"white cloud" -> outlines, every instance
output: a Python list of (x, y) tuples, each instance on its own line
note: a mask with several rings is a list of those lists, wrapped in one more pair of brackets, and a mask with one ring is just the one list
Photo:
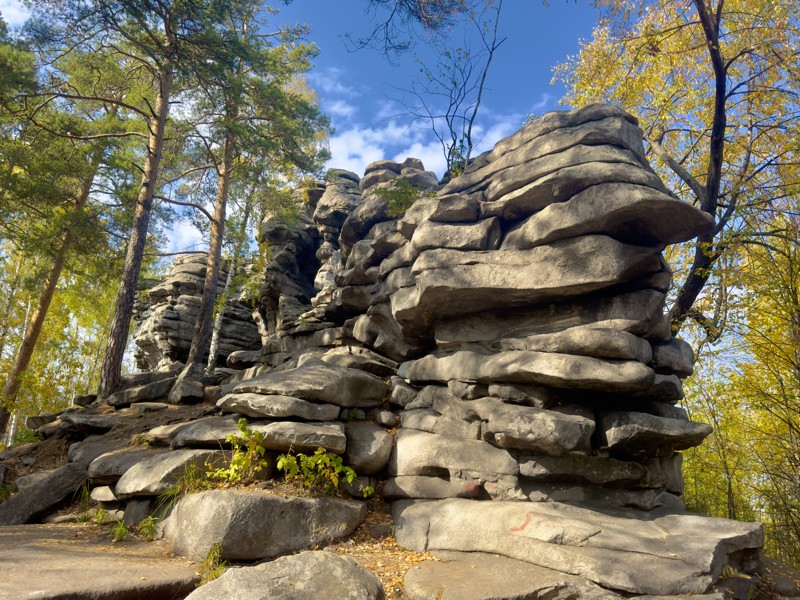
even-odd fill
[(323, 103), (323, 111), (330, 115), (350, 120), (357, 112), (357, 107), (343, 100), (335, 100), (333, 101), (327, 101)]
[(22, 25), (29, 15), (28, 11), (25, 8), (20, 0), (0, 0), (0, 13), (5, 21), (10, 26), (17, 26)]
[(207, 245), (198, 229), (187, 219), (178, 219), (167, 234), (168, 238), (167, 252), (179, 252), (191, 250), (205, 250)]
[(354, 98), (362, 95), (357, 89), (342, 82), (350, 79), (342, 69), (334, 67), (329, 67), (324, 69), (315, 70), (309, 73), (308, 79), (316, 90), (325, 94)]

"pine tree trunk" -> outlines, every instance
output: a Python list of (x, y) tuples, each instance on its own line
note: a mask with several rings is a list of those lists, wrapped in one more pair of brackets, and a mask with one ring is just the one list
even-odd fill
[[(219, 309), (214, 320), (208, 358), (206, 365), (206, 374), (212, 374), (216, 365), (216, 358), (218, 351), (224, 312), (224, 303)], [(227, 298), (227, 296), (230, 290), (233, 278), (235, 277), (238, 264), (238, 257), (234, 256), (229, 267), (223, 292), (223, 297)]]
[(161, 73), (159, 90), (154, 109), (154, 116), (151, 120), (148, 153), (138, 197), (122, 275), (115, 304), (115, 310), (110, 329), (108, 342), (101, 371), (98, 396), (102, 398), (110, 396), (118, 387), (121, 377), (121, 369), (132, 316), (139, 275), (141, 268), (154, 195), (155, 195), (170, 99), (173, 76), (171, 63), (166, 62)]
[[(211, 223), (210, 241), (203, 292), (199, 316), (197, 321), (189, 354), (186, 364), (197, 363), (202, 363), (204, 358), (209, 352), (210, 347), (213, 321), (213, 310), (217, 294), (217, 283), (219, 275), (228, 193), (234, 154), (234, 143), (232, 134), (228, 133), (225, 139), (223, 161), (218, 173), (218, 183), (215, 201), (214, 219)], [(208, 359), (215, 361), (215, 356)]]

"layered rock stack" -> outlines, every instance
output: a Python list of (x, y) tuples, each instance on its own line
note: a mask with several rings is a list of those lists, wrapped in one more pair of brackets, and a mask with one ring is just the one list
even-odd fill
[[(177, 362), (185, 362), (189, 352), (201, 301), (206, 269), (206, 256), (202, 254), (190, 254), (176, 258), (168, 274), (163, 281), (154, 282), (142, 293), (135, 317), (137, 328), (135, 335), (135, 359), (138, 368), (144, 371), (154, 371), (167, 368)], [(261, 345), (261, 338), (249, 305), (238, 293), (231, 293), (224, 306), (222, 326), (216, 362), (224, 365), (227, 358), (232, 352), (258, 349)], [(224, 290), (227, 274), (227, 264), (223, 259), (218, 282), (218, 294)]]
[[(372, 487), (393, 503), (395, 535), (400, 545), (419, 551), (491, 553), (498, 569), (526, 574), (526, 591), (482, 596), (470, 586), (471, 559), (458, 559), (445, 569), (428, 562), (408, 573), (405, 587), (410, 598), (548, 597), (613, 599), (707, 593), (729, 568), (750, 573), (757, 563), (763, 535), (760, 525), (693, 516), (683, 509), (680, 451), (700, 444), (711, 428), (690, 421), (681, 406), (682, 380), (692, 373), (692, 348), (673, 336), (664, 303), (673, 277), (661, 253), (667, 245), (689, 240), (713, 227), (710, 217), (674, 198), (647, 164), (637, 120), (618, 109), (600, 105), (545, 115), (474, 160), (465, 173), (441, 188), (418, 160), (373, 162), (362, 178), (343, 170), (329, 170), (326, 181), (295, 192), (302, 209), (297, 220), (266, 219), (259, 229), (260, 241), (270, 248), (261, 298), (263, 345), (254, 351), (255, 329), (230, 317), (222, 332), (238, 342), (220, 346), (237, 373), (219, 371), (203, 388), (205, 404), (168, 406), (151, 402), (167, 395), (176, 378), (174, 370), (134, 380), (102, 405), (70, 413), (43, 427), (54, 433), (101, 426), (118, 433), (125, 414), (163, 411), (166, 425), (138, 433), (152, 447), (89, 453), (89, 440), (73, 445), (72, 462), (82, 453), (94, 483), (116, 483), (105, 492), (134, 515), (174, 482), (189, 464), (224, 462), (226, 441), (244, 415), (270, 453), (327, 451), (339, 455), (361, 475), (347, 490), (355, 500)], [(351, 500), (309, 502), (250, 491), (211, 491), (182, 500), (165, 529), (178, 552), (196, 559), (218, 542), (230, 560), (261, 560), (347, 535), (366, 516), (363, 505)], [(190, 258), (177, 261), (167, 281), (148, 292), (152, 302), (137, 339), (143, 364), (155, 368), (178, 358), (202, 284), (202, 263)], [(410, 188), (419, 198), (409, 207), (404, 204)], [(501, 576), (503, 586), (516, 576)]]
[[(651, 509), (660, 505), (679, 506), (682, 489), (679, 450), (699, 444), (711, 430), (707, 425), (689, 422), (677, 402), (682, 398), (681, 379), (692, 373), (692, 348), (672, 336), (664, 304), (672, 276), (661, 254), (666, 245), (689, 240), (713, 225), (707, 216), (672, 197), (644, 160), (640, 131), (631, 117), (604, 106), (573, 113), (552, 113), (499, 145), (432, 198), (419, 200), (386, 236), (403, 233), (399, 245), (380, 265), (377, 299), (355, 327), (356, 337), (405, 362), (399, 370), (393, 398), (404, 409), (388, 491), (395, 498), (433, 498), (456, 497), (574, 501)], [(365, 335), (371, 329), (383, 333), (390, 318), (402, 345)], [(425, 345), (423, 356), (413, 351), (412, 345)]]

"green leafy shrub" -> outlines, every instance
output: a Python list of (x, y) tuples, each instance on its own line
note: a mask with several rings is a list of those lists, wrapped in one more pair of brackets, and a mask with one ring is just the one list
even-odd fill
[(6, 484), (0, 484), (0, 503), (5, 502), (11, 495), (11, 487)]
[(351, 468), (343, 465), (341, 457), (327, 451), (323, 448), (318, 448), (313, 455), (307, 455), (300, 453), (295, 454), (291, 452), (279, 455), (276, 466), (278, 470), (283, 472), (286, 480), (299, 480), (304, 487), (310, 489), (321, 489), (330, 494), (334, 494), (338, 489), (340, 481), (351, 483), (356, 477), (355, 471)]
[(387, 215), (394, 218), (398, 218), (403, 216), (408, 208), (412, 206), (415, 201), (421, 197), (424, 188), (413, 186), (407, 179), (397, 179), (393, 181), (393, 187), (389, 188), (379, 188), (375, 189), (375, 194), (380, 198), (387, 201)]
[(225, 467), (216, 468), (207, 463), (207, 474), (210, 479), (217, 480), (226, 485), (233, 485), (250, 482), (256, 479), (262, 471), (269, 469), (269, 463), (265, 458), (264, 435), (248, 427), (248, 421), (244, 418), (240, 418), (237, 425), (241, 435), (231, 434), (226, 437), (226, 442), (232, 446), (233, 450), (230, 461)]

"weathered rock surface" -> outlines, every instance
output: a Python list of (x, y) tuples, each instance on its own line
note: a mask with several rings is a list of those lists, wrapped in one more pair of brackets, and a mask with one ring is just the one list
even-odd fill
[(478, 502), (473, 500), (451, 499), (437, 502), (421, 503), (400, 502), (395, 505), (396, 536), (399, 544), (419, 551), (446, 550), (495, 553), (584, 578), (609, 589), (632, 593), (659, 595), (705, 593), (720, 576), (723, 567), (730, 562), (752, 559), (763, 542), (763, 529), (759, 524), (735, 522), (686, 514), (652, 514), (644, 512), (601, 511), (555, 503)]
[(372, 407), (380, 404), (388, 391), (382, 379), (359, 370), (336, 366), (320, 361), (308, 361), (298, 368), (269, 374), (240, 384), (233, 391), (237, 393), (250, 392), (265, 395), (285, 395), (316, 402), (328, 403), (343, 407)]
[(219, 451), (193, 450), (177, 450), (145, 458), (132, 466), (121, 476), (114, 489), (116, 495), (119, 499), (123, 499), (135, 496), (157, 496), (163, 493), (176, 483), (190, 465), (196, 466), (202, 469), (207, 462), (213, 464), (223, 459), (223, 453)]
[(212, 490), (187, 496), (178, 503), (165, 524), (165, 536), (172, 542), (175, 553), (198, 562), (204, 559), (213, 545), (220, 543), (220, 558), (227, 560), (251, 561), (278, 556), (334, 540), (350, 534), (366, 517), (367, 508), (364, 503), (327, 498), (287, 498), (267, 493), (229, 490)]
[(147, 542), (130, 539), (123, 544), (109, 544), (108, 537), (91, 525), (28, 525), (0, 528), (0, 562), (4, 566), (0, 575), (0, 600), (36, 599), (41, 600), (133, 600), (145, 598), (149, 600), (172, 600), (182, 597), (193, 589), (198, 579), (194, 568), (182, 560), (169, 557), (163, 545), (158, 542)]
[(34, 517), (70, 495), (75, 493), (86, 479), (86, 468), (80, 464), (70, 463), (46, 473), (0, 504), (0, 525), (17, 525), (29, 522)]
[(585, 600), (621, 600), (622, 596), (604, 589), (582, 578), (501, 556), (477, 553), (438, 552), (434, 555), (440, 560), (424, 562), (414, 565), (407, 573), (404, 580), (404, 591), (410, 600), (521, 600), (539, 598), (558, 600), (570, 600), (579, 598)]
[(188, 596), (186, 600), (217, 600), (221, 598), (235, 598), (239, 600), (317, 600), (321, 598), (348, 600), (383, 600), (385, 596), (382, 588), (376, 577), (367, 571), (351, 558), (337, 555), (329, 552), (319, 551), (300, 553), (256, 566), (229, 570), (219, 578), (200, 588)]

